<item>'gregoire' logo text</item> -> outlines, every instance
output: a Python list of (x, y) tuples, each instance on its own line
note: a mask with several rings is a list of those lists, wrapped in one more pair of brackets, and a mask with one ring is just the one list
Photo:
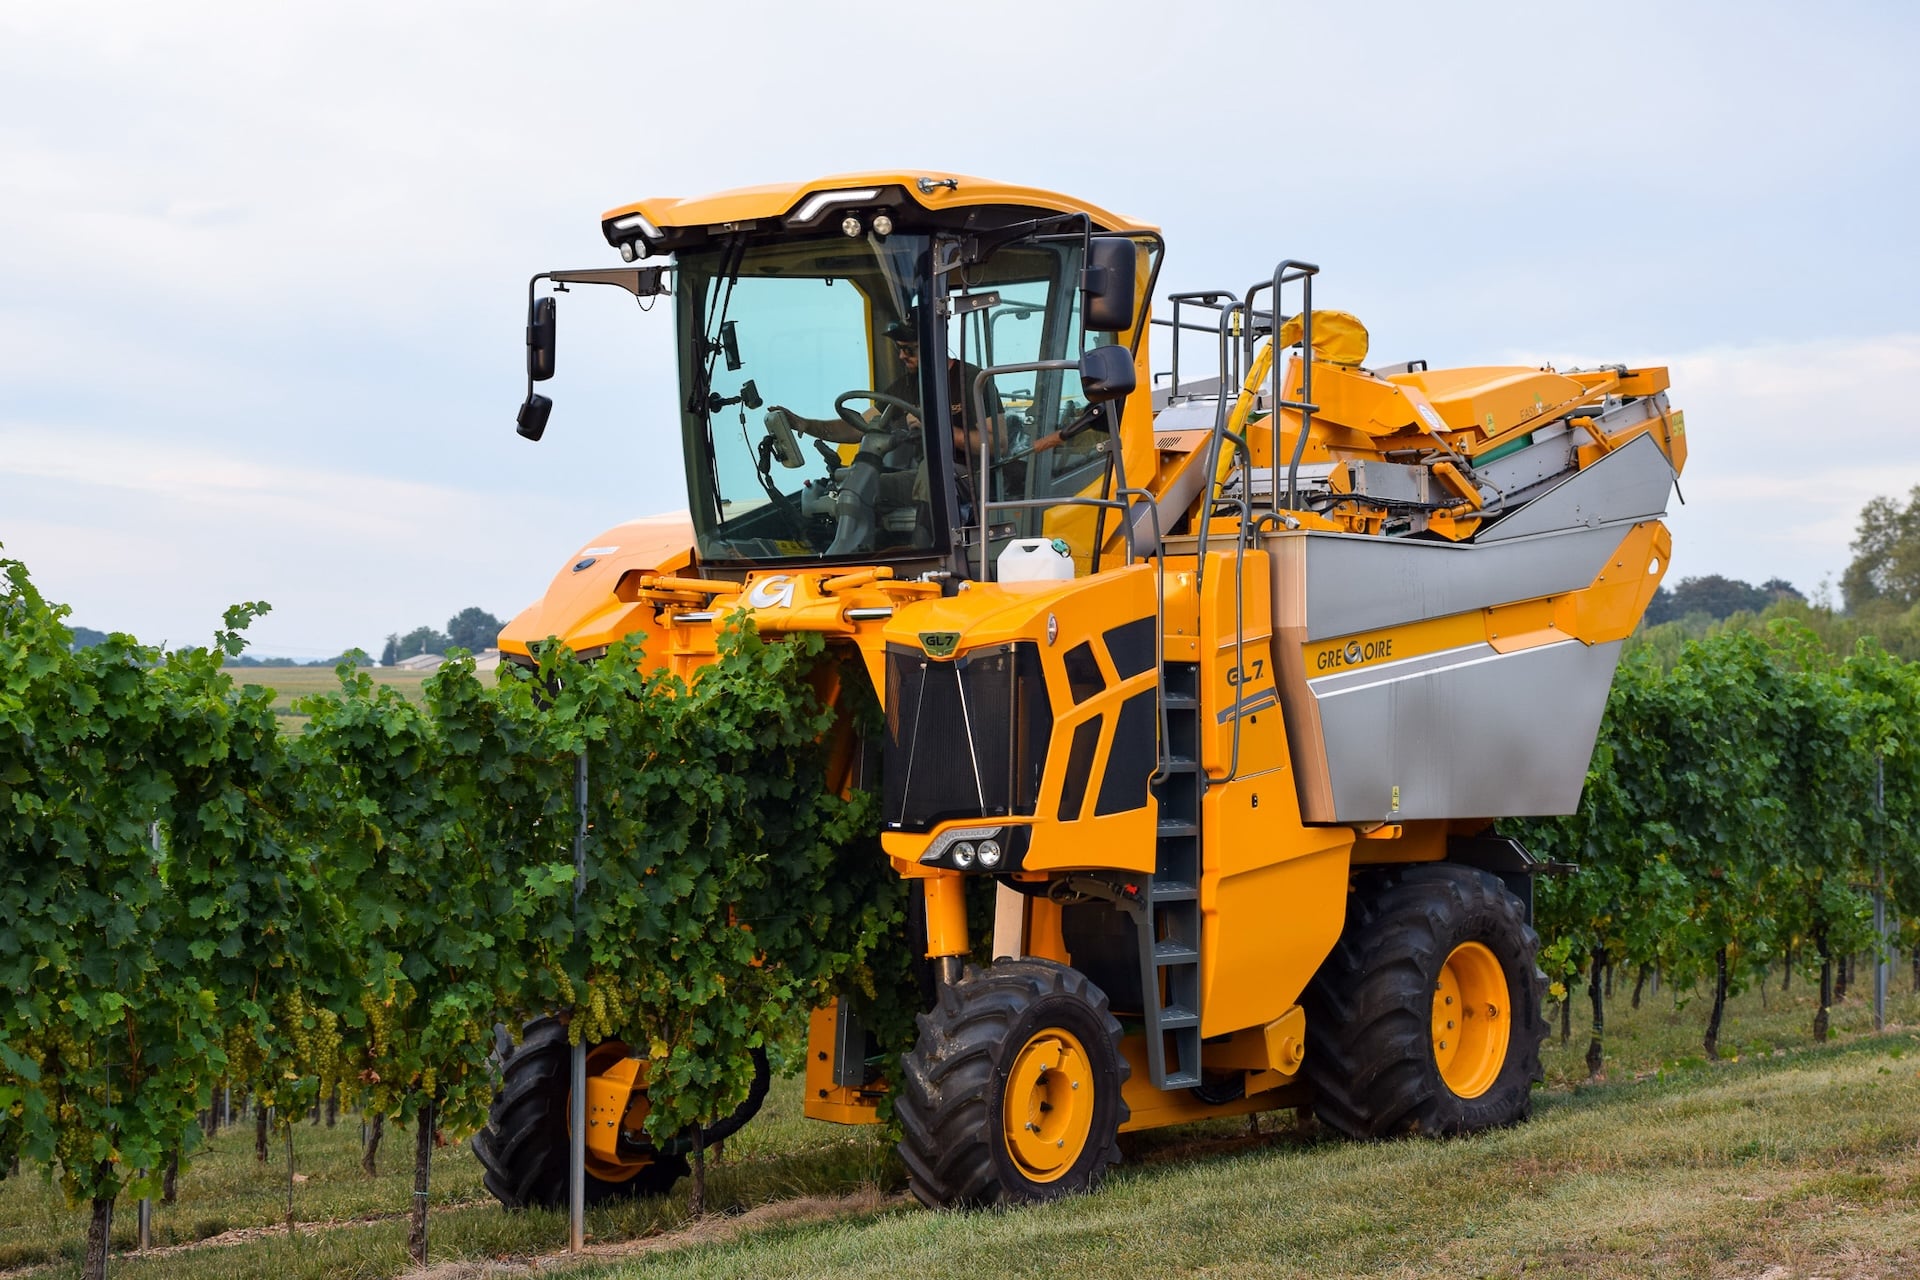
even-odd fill
[(1316, 660), (1317, 669), (1322, 672), (1328, 672), (1390, 658), (1393, 651), (1393, 640), (1389, 637), (1377, 637), (1369, 640), (1351, 639), (1343, 646), (1332, 646), (1319, 651)]

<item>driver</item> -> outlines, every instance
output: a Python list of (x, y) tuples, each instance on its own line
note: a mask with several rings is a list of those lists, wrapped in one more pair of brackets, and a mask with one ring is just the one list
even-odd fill
[[(958, 486), (961, 521), (972, 520), (972, 497), (982, 426), (974, 407), (972, 389), (981, 370), (978, 366), (949, 357), (947, 368), (952, 459)], [(922, 388), (918, 332), (910, 312), (909, 318), (888, 324), (885, 337), (892, 343), (902, 372), (882, 391), (885, 396), (919, 406)], [(910, 471), (879, 473), (873, 497), (883, 506), (927, 505), (930, 495), (924, 459)], [(863, 433), (842, 419), (809, 419), (777, 404), (768, 409), (767, 424), (773, 427), (777, 414), (793, 430), (837, 443), (862, 443)], [(996, 387), (989, 380), (982, 389), (986, 429), (993, 431), (997, 450), (1004, 440), (1004, 409)], [(891, 410), (883, 404), (872, 404), (861, 416), (872, 425)], [(866, 550), (869, 546), (841, 547), (848, 531), (844, 519), (837, 550)], [(918, 428), (921, 424), (918, 415), (907, 414), (907, 425)], [(870, 505), (863, 524), (872, 520)]]

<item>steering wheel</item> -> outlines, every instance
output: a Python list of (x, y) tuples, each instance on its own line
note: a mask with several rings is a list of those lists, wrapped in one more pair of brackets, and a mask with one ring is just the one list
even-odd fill
[[(841, 419), (854, 429), (863, 433), (875, 430), (885, 431), (896, 435), (899, 429), (889, 424), (895, 410), (906, 416), (920, 416), (920, 407), (898, 396), (871, 390), (855, 390), (842, 393), (834, 402), (834, 410)], [(870, 421), (851, 407), (849, 401), (866, 400), (886, 409), (877, 419)]]

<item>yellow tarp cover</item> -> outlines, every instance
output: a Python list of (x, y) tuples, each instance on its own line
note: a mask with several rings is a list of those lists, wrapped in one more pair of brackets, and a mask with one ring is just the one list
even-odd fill
[[(1356, 367), (1363, 363), (1369, 348), (1369, 334), (1362, 322), (1350, 313), (1334, 310), (1314, 310), (1313, 315), (1313, 356), (1317, 359), (1338, 365)], [(1280, 347), (1294, 346), (1300, 342), (1303, 330), (1302, 316), (1296, 315), (1283, 322), (1278, 341)]]

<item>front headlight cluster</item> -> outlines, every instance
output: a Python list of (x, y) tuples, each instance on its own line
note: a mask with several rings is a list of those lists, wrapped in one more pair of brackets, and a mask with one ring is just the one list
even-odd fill
[(971, 826), (950, 829), (939, 834), (919, 859), (922, 864), (946, 867), (962, 871), (1002, 872), (1015, 869), (1014, 847), (1017, 833), (1024, 832), (1025, 828), (1008, 829), (1004, 827)]

